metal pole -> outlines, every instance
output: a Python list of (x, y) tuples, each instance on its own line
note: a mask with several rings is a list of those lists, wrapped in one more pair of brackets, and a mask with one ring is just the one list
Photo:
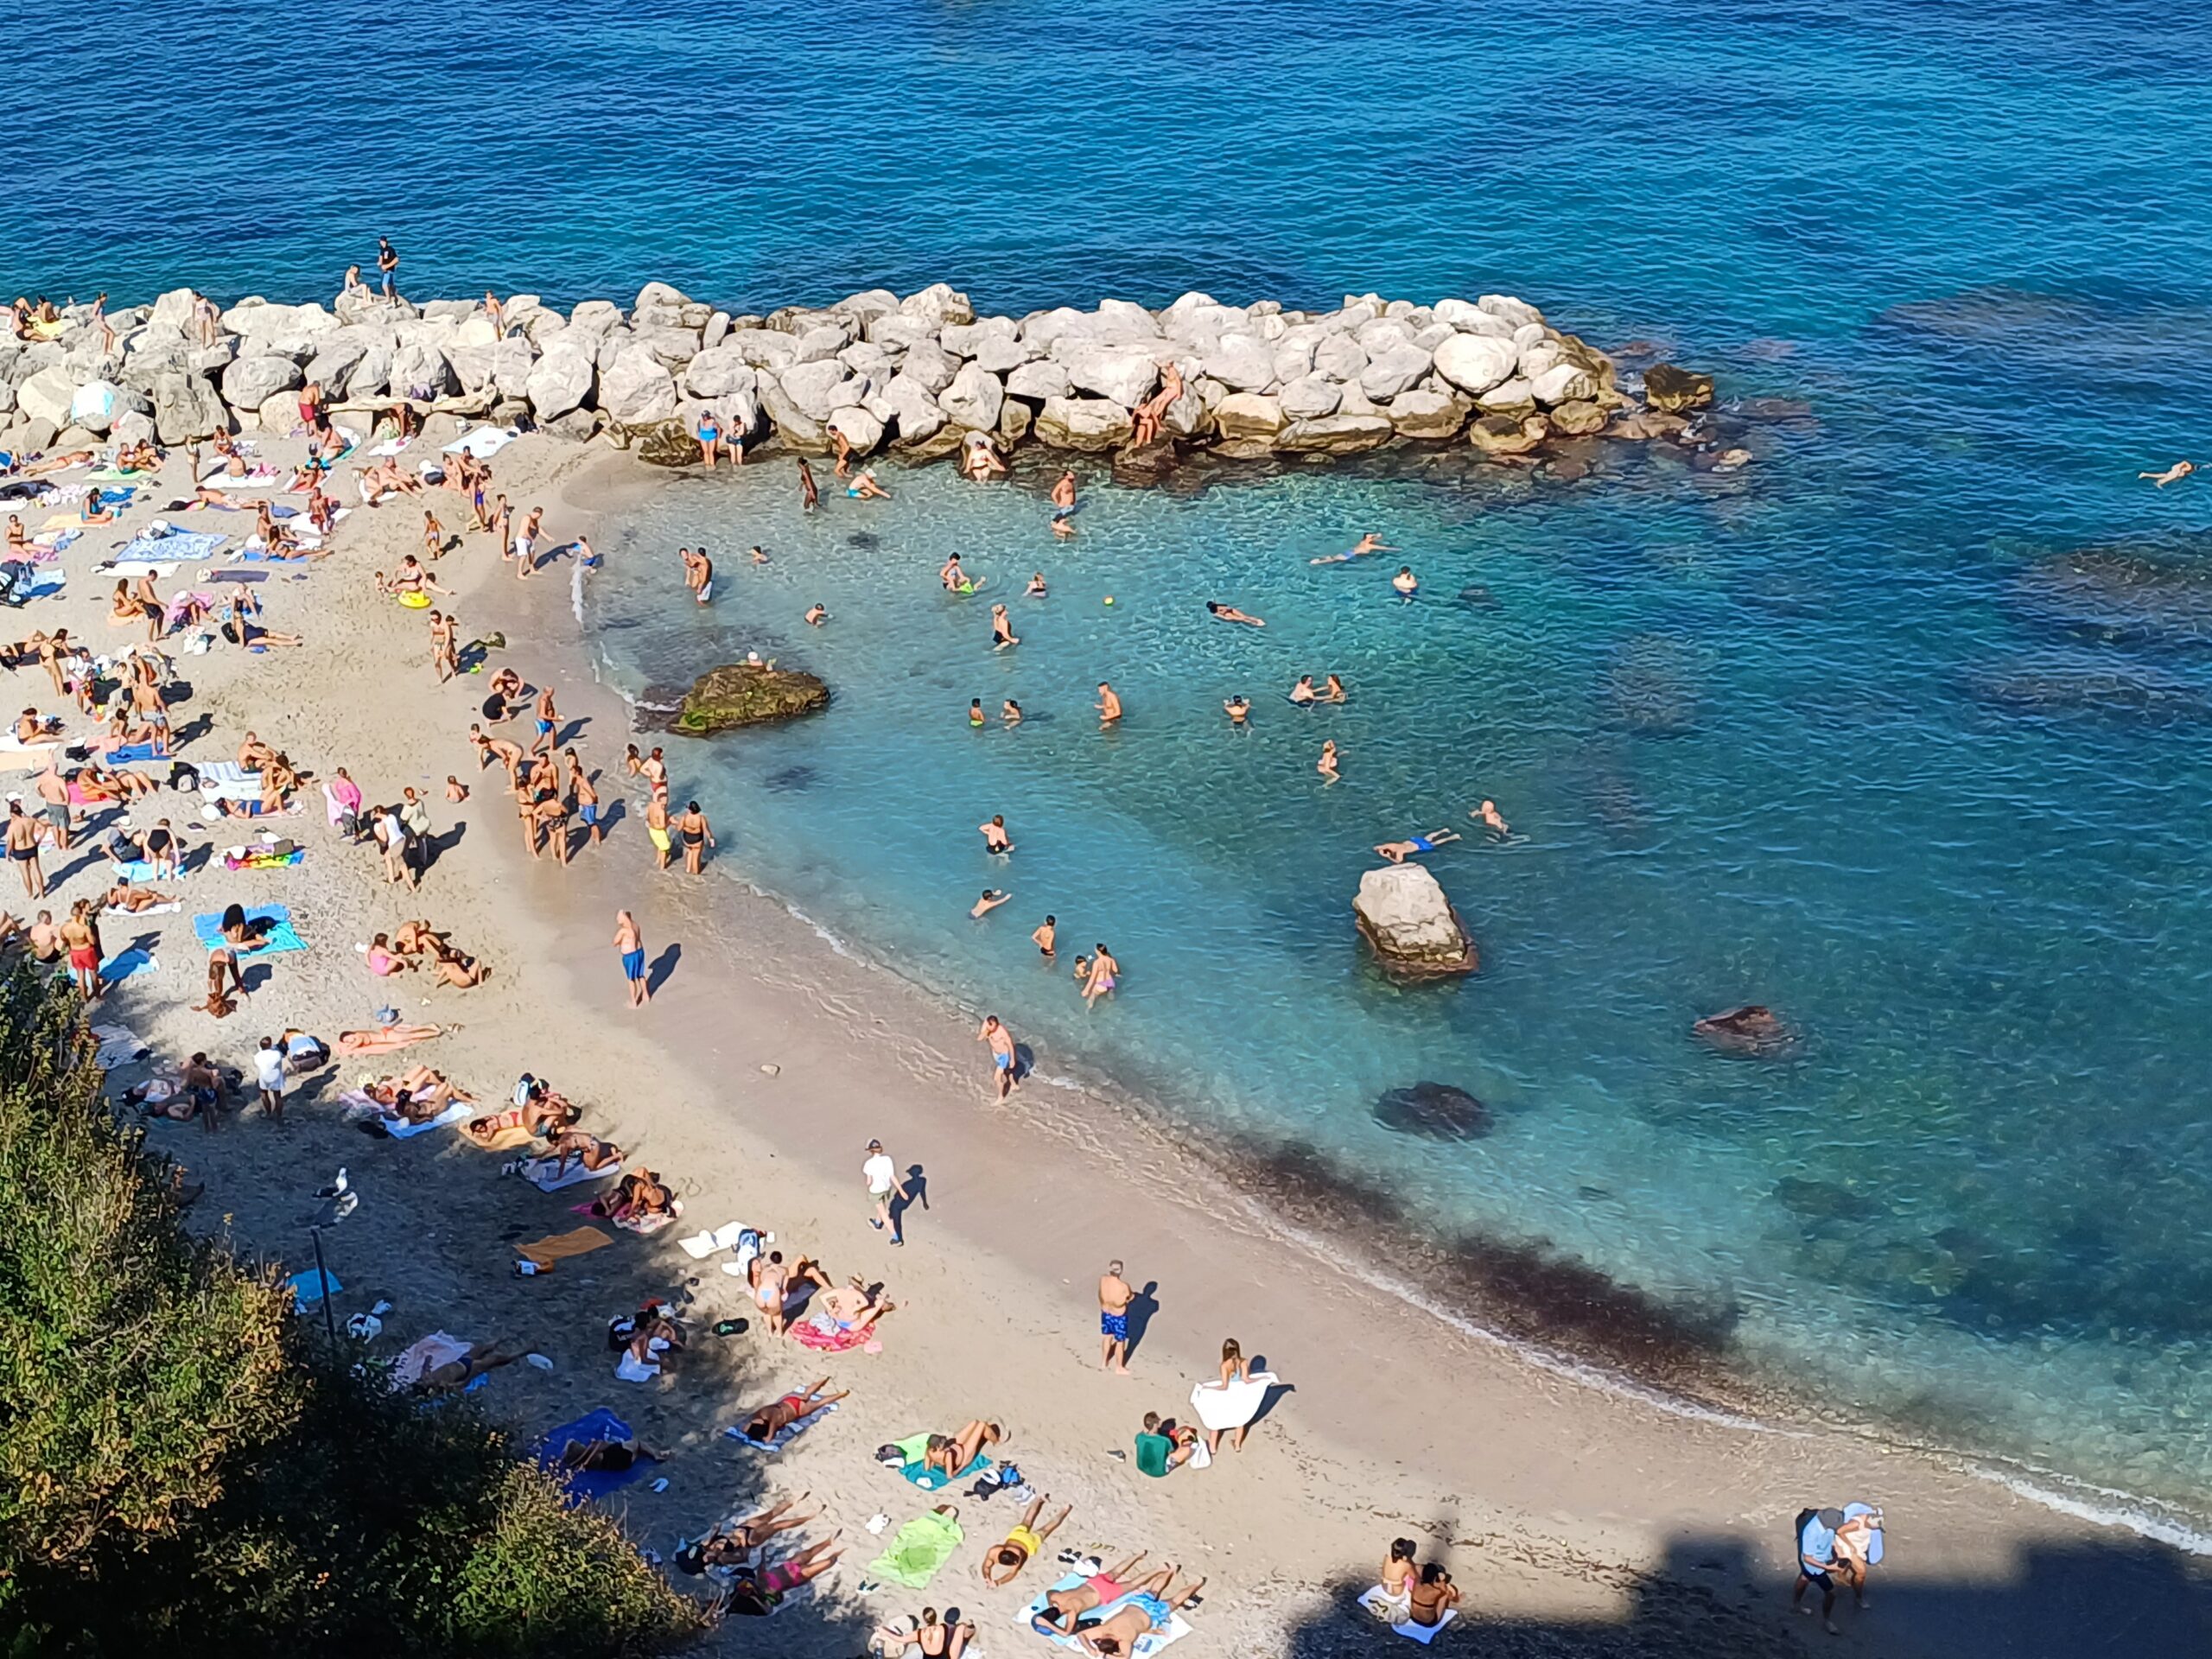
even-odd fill
[(320, 1226), (311, 1226), (310, 1230), (315, 1260), (327, 1333), (333, 1359), (337, 1359), (340, 1351), (330, 1292), (330, 1280), (325, 1262)]

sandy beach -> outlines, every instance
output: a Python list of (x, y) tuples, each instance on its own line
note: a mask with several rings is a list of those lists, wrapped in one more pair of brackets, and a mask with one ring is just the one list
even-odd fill
[[(1035, 1082), (995, 1107), (975, 1019), (863, 961), (726, 868), (658, 874), (643, 831), (644, 786), (620, 772), (625, 743), (664, 744), (680, 804), (690, 741), (632, 732), (628, 708), (595, 682), (563, 556), (520, 583), (479, 534), (435, 566), (465, 639), (504, 634), (487, 660), (556, 690), (570, 742), (598, 773), (612, 828), (565, 868), (526, 855), (497, 772), (476, 772), (465, 734), (485, 681), (434, 682), (423, 619), (374, 592), (369, 576), (419, 545), (423, 504), (456, 528), (466, 502), (435, 492), (350, 514), (328, 558), (261, 584), (268, 625), (305, 635), (302, 650), (179, 657), (188, 760), (229, 759), (251, 728), (321, 778), (344, 765), (373, 802), (419, 790), (442, 843), (418, 895), (385, 884), (374, 852), (338, 842), (314, 796), (273, 828), (309, 849), (294, 868), (193, 874), (181, 913), (107, 919), (107, 950), (143, 941), (159, 960), (100, 1005), (152, 1046), (118, 1088), (200, 1050), (245, 1068), (256, 1039), (292, 1025), (331, 1039), (385, 1005), (458, 1029), (410, 1051), (496, 1109), (527, 1071), (585, 1106), (584, 1125), (666, 1177), (686, 1208), (677, 1226), (517, 1278), (515, 1243), (579, 1225), (580, 1192), (543, 1195), (453, 1132), (374, 1141), (339, 1122), (334, 1096), (381, 1062), (346, 1061), (293, 1098), (281, 1127), (243, 1110), (212, 1136), (194, 1124), (157, 1123), (152, 1139), (207, 1185), (196, 1216), (289, 1273), (311, 1266), (311, 1195), (342, 1166), (362, 1202), (325, 1240), (340, 1319), (390, 1300), (372, 1353), (390, 1355), (428, 1332), (521, 1339), (553, 1363), (495, 1371), (475, 1399), (524, 1438), (606, 1405), (672, 1458), (614, 1499), (639, 1543), (664, 1553), (734, 1509), (804, 1492), (850, 1548), (836, 1573), (772, 1621), (735, 1621), (720, 1638), (733, 1651), (849, 1656), (883, 1618), (957, 1605), (995, 1656), (1040, 1644), (1009, 1621), (1053, 1568), (1035, 1563), (1013, 1591), (985, 1588), (976, 1565), (1020, 1515), (1012, 1497), (957, 1498), (967, 1542), (928, 1592), (861, 1588), (880, 1541), (932, 1501), (874, 1462), (877, 1445), (980, 1416), (1005, 1422), (1023, 1475), (1074, 1513), (1050, 1548), (1176, 1561), (1208, 1580), (1185, 1654), (1395, 1652), (1397, 1639), (1352, 1605), (1397, 1535), (1448, 1564), (1466, 1600), (1450, 1643), (1489, 1652), (1753, 1655), (1797, 1649), (1933, 1656), (2212, 1651), (2212, 1589), (2198, 1557), (2058, 1511), (1951, 1458), (1838, 1429), (1778, 1428), (1669, 1402), (1511, 1347), (1386, 1287), (1417, 1275), (1370, 1255), (1287, 1179), (1229, 1180), (1129, 1102)], [(681, 1251), (677, 1237), (738, 1220), (776, 1232), (779, 1246), (888, 1288), (880, 1352), (821, 1357), (753, 1329), (717, 1339), (715, 1320), (753, 1314), (741, 1281)], [(671, 550), (627, 544), (624, 512), (664, 477), (607, 449), (531, 434), (496, 456), (497, 488), (547, 512), (543, 547), (588, 534), (604, 558), (667, 560), (671, 604), (685, 603)], [(1144, 1412), (1180, 1414), (1229, 1337), (1287, 1383), (1240, 1451), (1153, 1481), (1123, 1459)], [(1885, 1508), (1891, 1555), (1863, 1611), (1840, 1606), (1839, 1639), (1790, 1612), (1789, 1520), (1802, 1508), (1864, 1498)], [(232, 901), (287, 904), (309, 950), (251, 968), (245, 1009), (220, 1024), (187, 1007), (203, 990), (190, 917)], [(465, 992), (370, 976), (353, 945), (423, 916), (491, 965), (489, 982)], [(98, 559), (150, 520), (143, 496), (121, 524), (93, 530), (66, 554), (67, 594), (7, 616), (9, 639), (60, 624), (110, 649)], [(605, 1322), (671, 1292), (689, 1297), (690, 1348), (651, 1384), (616, 1381)], [(779, 1456), (766, 1459), (722, 1435), (751, 1407), (825, 1375), (851, 1398)], [(1145, 1290), (1129, 1377), (1101, 1374), (1094, 1283), (1112, 1258)], [(860, 1168), (871, 1137), (925, 1183), (899, 1249), (871, 1229)], [(611, 939), (619, 908), (636, 912), (657, 984), (648, 1008), (628, 1010)], [(75, 853), (47, 860), (57, 912), (107, 879), (84, 829)], [(16, 702), (60, 713), (40, 670), (16, 672)], [(440, 416), (404, 458), (416, 461), (459, 429)], [(187, 490), (182, 456), (170, 458), (155, 502)], [(238, 516), (202, 512), (178, 523), (242, 534)], [(193, 815), (166, 791), (131, 819)], [(188, 846), (242, 839), (229, 823), (192, 829)], [(304, 441), (262, 437), (264, 454), (296, 462)], [(443, 799), (449, 773), (471, 786), (463, 805)]]

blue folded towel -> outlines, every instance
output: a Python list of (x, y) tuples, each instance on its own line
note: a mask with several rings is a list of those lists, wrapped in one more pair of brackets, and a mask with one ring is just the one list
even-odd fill
[[(272, 925), (264, 936), (264, 944), (247, 953), (257, 957), (306, 950), (308, 947), (294, 929), (287, 906), (279, 905), (250, 908), (245, 912), (248, 922), (267, 921)], [(220, 912), (209, 912), (194, 917), (194, 935), (204, 946), (212, 950), (224, 945)]]

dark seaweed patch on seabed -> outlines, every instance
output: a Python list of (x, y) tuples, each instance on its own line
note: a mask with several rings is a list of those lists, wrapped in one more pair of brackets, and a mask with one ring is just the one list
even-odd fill
[[(1568, 1354), (1649, 1384), (1712, 1402), (1740, 1403), (1751, 1391), (1726, 1365), (1738, 1313), (1733, 1306), (1669, 1298), (1621, 1282), (1542, 1241), (1520, 1243), (1465, 1230), (1448, 1238), (1421, 1236), (1395, 1195), (1379, 1185), (1341, 1169), (1307, 1141), (1269, 1143), (1247, 1140), (1235, 1147), (1235, 1161), (1224, 1171), (1233, 1182), (1299, 1225), (1357, 1236), (1362, 1254), (1380, 1255), (1389, 1269), (1414, 1281), (1439, 1304), (1508, 1338)], [(1372, 1249), (1379, 1233), (1386, 1248)]]

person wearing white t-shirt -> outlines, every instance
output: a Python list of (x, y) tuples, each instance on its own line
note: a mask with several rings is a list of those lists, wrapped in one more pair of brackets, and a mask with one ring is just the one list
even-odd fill
[(893, 1245), (904, 1245), (898, 1221), (891, 1208), (894, 1196), (900, 1203), (911, 1202), (911, 1195), (879, 1140), (870, 1140), (862, 1173), (867, 1184), (872, 1211), (869, 1224), (877, 1230), (888, 1230)]
[(264, 1116), (282, 1122), (285, 1076), (285, 1052), (277, 1046), (274, 1039), (264, 1036), (254, 1058), (259, 1091), (259, 1103)]

